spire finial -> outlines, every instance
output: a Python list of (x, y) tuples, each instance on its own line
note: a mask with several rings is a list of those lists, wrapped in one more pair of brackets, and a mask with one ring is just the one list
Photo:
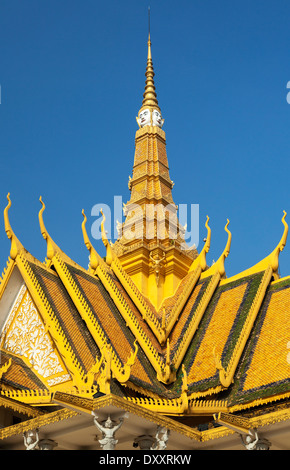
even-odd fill
[(150, 36), (150, 5), (148, 8), (148, 28), (149, 38)]
[(151, 49), (150, 26), (150, 7), (148, 7), (148, 41), (147, 43), (148, 47), (147, 64), (145, 76), (146, 76), (145, 87), (145, 92), (144, 90), (142, 105), (136, 118), (136, 119), (140, 129), (146, 126), (156, 126), (162, 128), (164, 121), (162, 117), (160, 108), (158, 105), (157, 95), (156, 93), (154, 81), (154, 73), (153, 66)]
[(148, 108), (156, 108), (160, 113), (160, 109), (158, 105), (157, 96), (155, 89), (154, 78), (154, 73), (153, 66), (151, 49), (150, 26), (150, 7), (148, 7), (148, 41), (147, 43), (148, 47), (147, 64), (145, 76), (146, 76), (145, 89), (143, 96), (142, 109)]

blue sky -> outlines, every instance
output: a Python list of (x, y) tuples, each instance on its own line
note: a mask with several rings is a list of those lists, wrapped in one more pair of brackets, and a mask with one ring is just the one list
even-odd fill
[[(151, 6), (151, 37), (156, 89), (165, 124), (170, 175), (174, 182), (173, 196), (176, 204), (200, 204), (200, 240), (205, 236), (204, 221), (209, 214), (212, 231), (212, 243), (207, 262), (218, 258), (226, 243), (225, 222), (229, 217), (232, 236), (231, 252), (226, 262), (227, 275), (231, 276), (253, 265), (271, 252), (279, 241), (283, 231), (281, 220), (284, 208), (290, 215), (289, 180), (290, 106), (287, 101), (287, 84), (290, 79), (290, 3), (286, 0), (182, 0), (178, 2), (170, 0), (111, 0), (104, 2), (93, 0), (0, 0), (0, 38), (1, 50), (0, 73), (1, 94), (0, 115), (0, 202), (1, 214), (6, 204), (6, 194), (11, 192), (10, 222), (16, 234), (26, 248), (41, 261), (46, 257), (46, 246), (39, 229), (38, 218), (40, 194), (46, 205), (44, 216), (47, 229), (57, 244), (80, 265), (87, 266), (88, 253), (83, 243), (81, 228), (83, 208), (88, 216), (88, 231), (95, 218), (91, 216), (91, 208), (98, 203), (112, 205), (114, 195), (122, 195), (125, 203), (129, 198), (128, 177), (132, 172), (137, 113), (140, 108), (144, 89), (148, 31), (147, 10)], [(0, 220), (0, 266), (4, 267), (11, 247)], [(290, 275), (290, 240), (280, 257), (281, 276)], [(92, 240), (97, 250), (103, 255), (102, 242)]]

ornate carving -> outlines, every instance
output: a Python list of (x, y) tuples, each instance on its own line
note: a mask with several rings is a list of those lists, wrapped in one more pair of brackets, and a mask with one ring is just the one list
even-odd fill
[(38, 445), (39, 441), (39, 434), (38, 429), (34, 430), (30, 430), (23, 433), (24, 440), (24, 444), (26, 448), (26, 450), (36, 450), (36, 446)]
[(116, 445), (119, 441), (115, 439), (115, 433), (121, 426), (123, 424), (124, 418), (121, 417), (118, 424), (111, 420), (109, 415), (108, 417), (104, 424), (99, 423), (98, 418), (97, 420), (98, 417), (94, 411), (92, 411), (92, 415), (94, 416), (94, 423), (98, 430), (101, 431), (102, 435), (102, 439), (98, 440), (103, 450), (114, 450)]
[(159, 283), (159, 279), (161, 270), (166, 261), (165, 262), (166, 257), (164, 251), (161, 259), (158, 254), (154, 258), (150, 252), (150, 254), (149, 256), (152, 263), (153, 268), (155, 273), (156, 279), (156, 283), (158, 287)]
[(163, 428), (163, 427), (159, 425), (157, 428), (156, 434), (155, 437), (155, 443), (152, 445), (151, 450), (165, 450), (167, 447), (167, 442), (169, 438), (170, 432), (171, 431), (166, 428)]
[[(19, 297), (20, 301), (17, 300), (10, 314), (8, 322), (5, 326), (3, 348), (8, 351), (25, 359), (36, 372), (44, 378), (48, 378), (64, 372), (64, 370), (54, 349), (51, 341), (43, 323), (35, 307), (26, 287), (24, 286), (20, 289)], [(70, 378), (68, 373), (56, 378), (56, 383), (65, 381)], [(51, 384), (53, 386), (54, 380)]]
[(254, 430), (253, 432), (249, 432), (246, 436), (240, 435), (243, 446), (248, 450), (269, 450), (271, 444), (268, 440), (259, 438), (259, 437), (256, 431)]

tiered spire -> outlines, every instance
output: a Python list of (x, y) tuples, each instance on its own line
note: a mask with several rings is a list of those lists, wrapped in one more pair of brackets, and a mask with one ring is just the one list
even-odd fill
[(156, 109), (161, 113), (158, 103), (157, 96), (155, 88), (154, 79), (155, 73), (154, 73), (152, 57), (151, 48), (151, 44), (150, 33), (149, 31), (148, 40), (148, 49), (147, 64), (145, 76), (146, 76), (145, 89), (143, 97), (142, 107), (140, 111), (146, 108), (150, 108), (154, 107)]
[(129, 177), (130, 200), (124, 206), (125, 221), (119, 231), (120, 235), (113, 248), (126, 272), (130, 275), (143, 294), (148, 295), (150, 290), (150, 297), (157, 307), (165, 297), (173, 294), (179, 281), (185, 276), (197, 252), (186, 247), (184, 240), (184, 228), (180, 226), (177, 216), (177, 207), (173, 200), (172, 194), (173, 182), (170, 177), (166, 148), (166, 137), (162, 127), (164, 122), (162, 118), (155, 87), (150, 34), (149, 30), (145, 88), (142, 105), (138, 113), (137, 122), (139, 126), (135, 138), (135, 153), (132, 177)]

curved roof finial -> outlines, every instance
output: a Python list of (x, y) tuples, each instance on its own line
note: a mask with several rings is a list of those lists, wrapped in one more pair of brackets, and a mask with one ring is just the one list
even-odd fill
[(287, 213), (283, 210), (282, 222), (284, 226), (284, 230), (281, 238), (279, 242), (275, 248), (270, 254), (260, 261), (253, 266), (236, 275), (231, 277), (231, 280), (234, 280), (260, 272), (264, 271), (270, 267), (272, 271), (272, 275), (274, 279), (279, 279), (279, 274), (278, 270), (279, 266), (279, 254), (284, 248), (286, 244), (288, 233), (288, 225), (285, 220)]
[(11, 244), (10, 255), (11, 259), (15, 259), (17, 255), (23, 252), (27, 252), (23, 246), (16, 236), (11, 226), (9, 219), (8, 212), (11, 206), (10, 192), (9, 194), (8, 192), (7, 197), (8, 203), (4, 210), (4, 219), (5, 231), (9, 240), (11, 240)]
[(284, 230), (281, 238), (277, 246), (273, 251), (270, 256), (270, 263), (273, 270), (274, 276), (275, 274), (277, 278), (278, 277), (279, 257), (280, 252), (282, 252), (286, 244), (287, 239), (288, 235), (288, 225), (286, 221), (285, 220), (287, 214), (285, 210), (283, 212), (283, 216), (281, 220), (284, 226)]
[(101, 224), (101, 231), (102, 239), (103, 243), (106, 248), (106, 261), (108, 265), (112, 265), (111, 264), (115, 257), (116, 256), (112, 249), (110, 244), (107, 238), (105, 227), (105, 222), (106, 218), (104, 213), (102, 209), (100, 209), (100, 213), (102, 214), (103, 218)]
[(43, 213), (45, 209), (45, 205), (43, 201), (42, 200), (42, 196), (40, 196), (39, 200), (41, 203), (42, 207), (39, 212), (39, 221), (40, 225), (41, 233), (44, 239), (47, 239), (48, 237), (48, 233), (44, 224), (43, 217)]
[(11, 227), (9, 219), (8, 212), (11, 206), (10, 192), (9, 194), (8, 192), (7, 197), (8, 203), (4, 210), (4, 217), (5, 231), (7, 235), (8, 239), (11, 239), (14, 233)]
[(84, 219), (82, 223), (82, 230), (84, 241), (85, 244), (90, 253), (89, 260), (90, 258), (90, 262), (89, 266), (92, 271), (95, 271), (99, 264), (103, 262), (102, 258), (101, 258), (92, 245), (87, 234), (86, 227), (87, 218), (85, 214), (84, 210), (82, 210), (82, 214), (84, 218)]
[(227, 242), (225, 247), (220, 257), (219, 258), (206, 272), (207, 275), (211, 275), (217, 272), (219, 272), (220, 276), (223, 277), (225, 276), (225, 269), (224, 265), (225, 261), (225, 258), (227, 258), (229, 254), (231, 245), (232, 235), (228, 228), (229, 222), (227, 218), (227, 222), (224, 228), (228, 235)]
[(209, 216), (206, 216), (206, 219), (205, 226), (207, 229), (207, 237), (204, 245), (200, 253), (197, 258), (193, 261), (189, 271), (192, 271), (196, 269), (199, 264), (201, 268), (200, 269), (205, 270), (207, 266), (206, 261), (206, 254), (209, 252), (211, 239), (211, 230), (208, 224), (209, 218)]
[(229, 221), (227, 218), (227, 222), (224, 229), (228, 233), (228, 237), (226, 245), (224, 250), (222, 254), (218, 260), (217, 263), (218, 270), (221, 276), (223, 277), (225, 274), (225, 269), (224, 264), (225, 260), (228, 256), (230, 252), (230, 251), (232, 236), (231, 232), (228, 229)]
[(39, 212), (39, 220), (40, 228), (43, 238), (46, 240), (47, 244), (47, 258), (51, 260), (55, 254), (56, 252), (60, 252), (61, 251), (56, 244), (52, 239), (46, 229), (43, 219), (43, 213), (46, 207), (43, 201), (41, 195), (39, 199), (39, 200), (42, 206), (42, 207)]

